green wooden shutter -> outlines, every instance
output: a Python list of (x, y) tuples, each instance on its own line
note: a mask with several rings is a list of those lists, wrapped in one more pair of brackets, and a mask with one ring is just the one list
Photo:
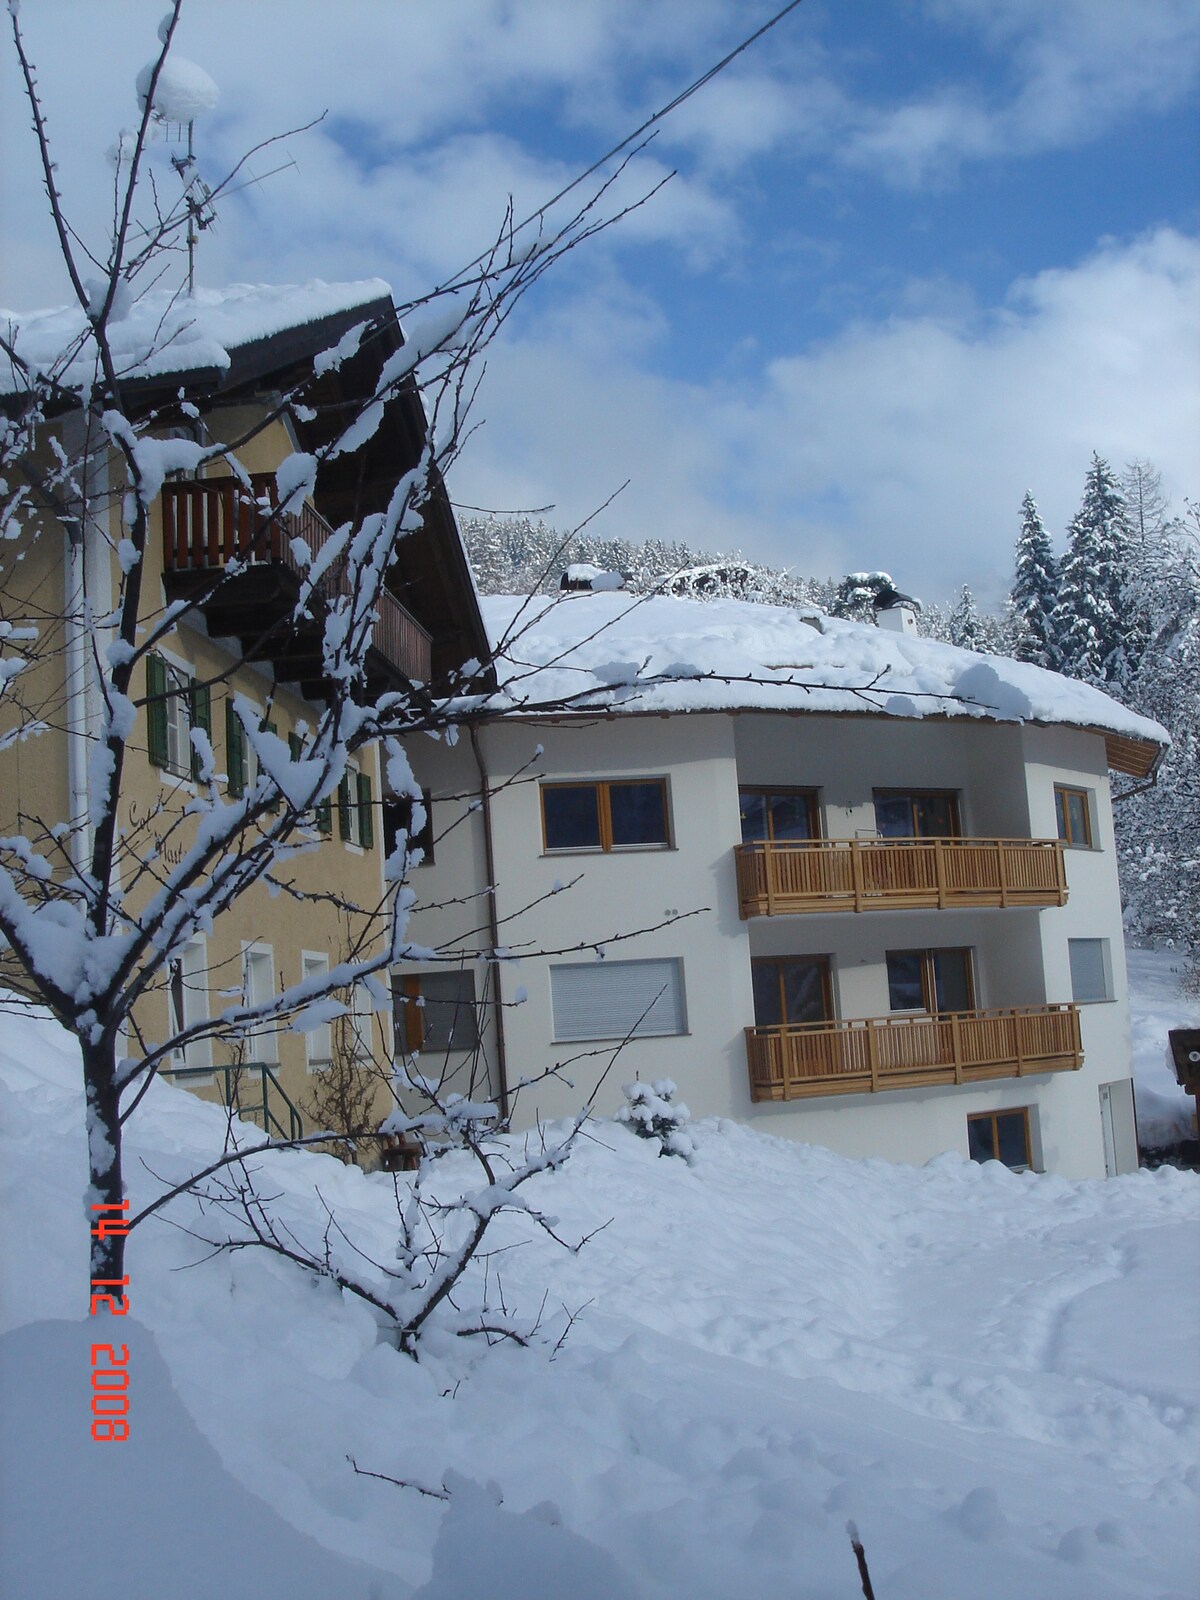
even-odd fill
[(167, 687), (166, 665), (162, 657), (156, 653), (149, 653), (146, 660), (148, 746), (149, 762), (157, 768), (165, 768), (168, 760), (166, 691)]
[(348, 773), (343, 775), (338, 787), (339, 834), (342, 842), (352, 842), (353, 836), (351, 809), (351, 788), (350, 779), (351, 775)]
[(373, 850), (374, 838), (372, 800), (372, 786), (370, 777), (360, 773), (357, 777), (357, 796), (359, 820), (359, 842), (365, 850)]
[[(260, 725), (260, 730), (277, 736), (277, 724), (271, 720), (265, 718)], [(277, 792), (272, 800), (267, 804), (266, 809), (268, 813), (278, 813), (280, 806), (280, 798)]]
[(288, 744), (290, 757), (293, 762), (300, 761), (302, 753), (302, 742), (299, 736), (293, 732), (289, 732), (287, 740)]
[(243, 724), (234, 711), (232, 700), (227, 699), (225, 715), (226, 729), (226, 763), (229, 795), (239, 799), (244, 795), (246, 782), (246, 742)]
[[(189, 713), (191, 726), (202, 729), (211, 743), (212, 733), (211, 688), (209, 684), (193, 683), (189, 693)], [(200, 778), (200, 758), (194, 746), (191, 751), (191, 774), (194, 781)]]

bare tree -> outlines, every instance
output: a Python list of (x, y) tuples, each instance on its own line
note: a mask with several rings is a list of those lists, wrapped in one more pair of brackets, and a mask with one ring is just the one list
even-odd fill
[[(80, 1044), (86, 1093), (92, 1286), (123, 1310), (126, 1234), (180, 1193), (202, 1187), (241, 1228), (213, 1246), (267, 1245), (377, 1300), (410, 1348), (429, 1314), (447, 1300), (494, 1216), (531, 1177), (564, 1161), (575, 1134), (497, 1154), (497, 1108), (400, 1061), (391, 1075), (396, 1109), (386, 1131), (416, 1138), (427, 1153), (467, 1150), (483, 1181), (450, 1203), (431, 1199), (419, 1172), (401, 1204), (401, 1266), (373, 1290), (335, 1259), (336, 1218), (321, 1248), (288, 1239), (253, 1180), (253, 1162), (272, 1142), (221, 1151), (208, 1166), (130, 1217), (123, 1167), (123, 1132), (157, 1075), (213, 1040), (247, 1063), (264, 1037), (343, 1016), (348, 993), (390, 1004), (385, 975), (406, 957), (420, 797), (404, 749), (414, 734), (443, 734), (488, 713), (486, 660), (380, 687), (371, 679), (372, 650), (399, 550), (420, 524), (467, 432), (483, 354), (520, 299), (566, 254), (626, 213), (613, 189), (660, 114), (532, 216), (518, 223), (509, 209), (488, 252), (408, 306), (370, 316), (346, 326), (332, 347), (290, 370), (278, 393), (225, 437), (214, 437), (184, 386), (165, 399), (147, 377), (185, 371), (189, 304), (182, 274), (196, 215), (195, 190), (171, 206), (147, 178), (148, 148), (183, 0), (173, 0), (154, 62), (140, 80), (143, 112), (115, 167), (111, 238), (92, 250), (76, 234), (62, 193), (18, 7), (9, 7), (10, 35), (25, 87), (47, 202), (76, 306), (53, 350), (17, 325), (0, 332), (0, 504), (7, 609), (0, 625), (0, 750), (9, 761), (38, 741), (66, 743), (69, 803), (60, 811), (27, 808), (0, 837), (0, 972), (19, 1002), (44, 1004)], [(321, 690), (289, 740), (241, 693), (228, 663), (179, 687), (150, 670), (158, 649), (184, 622), (198, 626), (232, 580), (274, 560), (298, 578), (284, 612), (242, 642), (247, 653), (266, 660), (279, 636), (309, 639)], [(231, 916), (261, 886), (296, 905), (335, 913), (348, 931), (344, 960), (268, 992), (252, 992), (239, 973), (213, 974), (226, 1002), (216, 1015), (189, 1016), (183, 962), (191, 941)], [(414, 816), (386, 860), (383, 895), (357, 898), (337, 882), (303, 884), (300, 869), (336, 810), (349, 814), (354, 759), (378, 746), (392, 792), (409, 800)], [(151, 530), (171, 474), (199, 483), (215, 467), (224, 475), (235, 543), (163, 605), (152, 571)], [(131, 769), (171, 707), (189, 702), (175, 754), (189, 782), (141, 809), (130, 806)], [(397, 405), (426, 420), (378, 504), (355, 487), (378, 469), (378, 430)], [(283, 418), (311, 425), (311, 448), (288, 451), (265, 483), (243, 464)], [(218, 771), (210, 720), (200, 712), (221, 684), (244, 770)], [(65, 553), (67, 600), (61, 604), (23, 578), (48, 548)], [(361, 1136), (358, 1090), (350, 1083), (330, 1126), (287, 1142)], [(368, 382), (352, 407), (329, 406), (323, 378), (365, 360)], [(338, 525), (306, 538), (305, 510), (333, 485), (341, 514)], [(145, 1000), (171, 1000), (170, 1026), (152, 1038), (141, 1022)], [(587, 690), (523, 710), (548, 715), (588, 706)], [(238, 168), (204, 193), (204, 206), (220, 201)], [(485, 1313), (473, 1331), (515, 1330)], [(144, 336), (132, 354), (126, 332), (136, 322)], [(80, 714), (80, 684), (95, 715)]]
[[(0, 843), (0, 919), (6, 978), (18, 993), (45, 1004), (80, 1043), (87, 1103), (93, 1279), (121, 1285), (126, 1232), (122, 1132), (156, 1074), (203, 1040), (259, 1038), (355, 986), (388, 1003), (382, 975), (404, 954), (410, 853), (405, 835), (386, 864), (387, 892), (377, 904), (354, 903), (335, 886), (307, 899), (333, 901), (354, 932), (345, 962), (269, 996), (234, 995), (218, 1017), (175, 1016), (167, 1037), (149, 1040), (139, 1031), (138, 1002), (168, 986), (188, 939), (228, 914), (255, 884), (306, 900), (288, 866), (314, 847), (314, 819), (337, 802), (355, 753), (380, 743), (395, 790), (413, 790), (402, 741), (416, 732), (443, 730), (464, 715), (463, 690), (480, 688), (482, 670), (371, 695), (367, 663), (391, 564), (464, 436), (481, 355), (520, 298), (558, 259), (615, 218), (603, 208), (614, 177), (598, 179), (551, 229), (539, 215), (518, 230), (510, 210), (488, 254), (405, 309), (407, 340), (385, 360), (354, 413), (330, 418), (323, 444), (282, 461), (268, 495), (248, 475), (241, 459), (280, 417), (310, 412), (317, 377), (368, 347), (379, 329), (356, 326), (231, 440), (180, 436), (192, 408), (185, 399), (171, 415), (147, 407), (138, 390), (147, 371), (170, 370), (187, 299), (159, 287), (189, 229), (189, 205), (167, 206), (144, 188), (149, 136), (183, 0), (176, 0), (160, 31), (160, 50), (145, 80), (138, 130), (124, 139), (114, 181), (113, 233), (105, 251), (89, 251), (70, 224), (17, 7), (10, 8), (11, 37), (24, 82), (51, 216), (79, 313), (50, 357), (11, 326), (0, 335), (7, 391), (0, 445), (8, 580), (22, 557), (65, 534), (77, 578), (65, 609), (12, 584), (13, 608), (3, 624), (3, 748), (68, 732), (87, 745), (86, 769), (66, 815), (22, 817)], [(217, 770), (211, 734), (196, 716), (187, 731), (194, 795), (184, 803), (165, 799), (133, 817), (124, 801), (132, 751), (173, 693), (170, 684), (139, 693), (151, 655), (231, 577), (231, 563), (200, 575), (191, 593), (163, 608), (145, 577), (152, 511), (168, 473), (198, 477), (216, 463), (241, 485), (237, 518), (247, 530), (239, 559), (251, 563), (285, 538), (302, 581), (286, 627), (318, 630), (323, 699), (302, 735), (287, 746), (249, 703), (230, 697), (254, 774), (237, 787)], [(398, 476), (383, 511), (357, 510), (314, 550), (294, 538), (296, 513), (325, 474), (367, 454), (386, 408), (419, 387), (429, 419), (414, 462)], [(118, 336), (135, 306), (165, 307), (148, 346), (131, 362)], [(99, 714), (94, 728), (72, 727), (71, 675), (85, 677)], [(102, 611), (87, 577), (97, 560), (111, 572), (114, 592)], [(190, 685), (193, 701), (228, 675)], [(219, 200), (234, 173), (210, 190)]]

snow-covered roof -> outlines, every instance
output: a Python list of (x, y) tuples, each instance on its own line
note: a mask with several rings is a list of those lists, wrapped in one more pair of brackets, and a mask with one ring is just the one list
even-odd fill
[[(332, 284), (316, 279), (301, 285), (231, 285), (219, 291), (198, 289), (194, 296), (156, 289), (116, 307), (117, 318), (109, 323), (110, 342), (122, 377), (147, 378), (229, 369), (234, 352), (248, 344), (392, 297), (389, 284), (378, 279)], [(22, 358), (32, 369), (54, 373), (60, 382), (69, 385), (88, 383), (93, 373), (94, 352), (85, 336), (87, 320), (78, 305), (24, 313), (0, 309), (0, 324)], [(16, 393), (27, 387), (26, 380), (7, 360), (0, 364), (0, 393)], [(64, 370), (60, 363), (69, 351), (76, 353)], [(103, 286), (95, 285), (98, 302)]]
[(1100, 690), (1035, 666), (804, 610), (733, 600), (701, 601), (662, 595), (636, 600), (626, 594), (582, 594), (554, 598), (501, 596), (482, 599), (485, 624), (496, 648), (500, 702), (509, 713), (533, 712), (549, 703), (564, 702), (582, 712), (660, 713), (758, 709), (789, 712), (879, 714), (910, 719), (932, 716), (1069, 725), (1104, 735), (1111, 767), (1140, 775), (1148, 770), (1170, 738), (1160, 725), (1125, 708)]

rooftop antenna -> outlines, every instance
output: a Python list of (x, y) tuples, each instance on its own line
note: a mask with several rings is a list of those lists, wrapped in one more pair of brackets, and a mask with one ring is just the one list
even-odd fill
[[(169, 143), (186, 144), (186, 151), (171, 154), (171, 164), (183, 183), (187, 218), (188, 294), (193, 297), (195, 284), (195, 253), (199, 234), (214, 223), (216, 216), (212, 192), (199, 175), (195, 153), (194, 129), (196, 118), (215, 107), (220, 97), (218, 86), (204, 69), (183, 57), (172, 54), (160, 63), (151, 114)], [(137, 79), (138, 100), (144, 105), (157, 62), (143, 68)], [(160, 26), (159, 37), (165, 44), (169, 18)]]
[[(195, 251), (199, 233), (212, 225), (216, 219), (216, 212), (212, 200), (212, 192), (197, 171), (194, 149), (194, 119), (186, 124), (187, 154), (171, 154), (171, 164), (184, 185), (184, 199), (187, 210), (186, 242), (188, 265), (188, 296), (194, 298), (195, 278)], [(181, 126), (178, 137), (184, 134)]]

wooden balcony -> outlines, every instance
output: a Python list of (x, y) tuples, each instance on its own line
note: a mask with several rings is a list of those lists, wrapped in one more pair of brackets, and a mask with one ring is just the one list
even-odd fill
[(1043, 907), (1064, 905), (1067, 895), (1063, 843), (1057, 840), (934, 839), (756, 842), (738, 846), (735, 853), (741, 918), (818, 912), (973, 907)]
[(930, 1015), (906, 1015), (745, 1029), (752, 1100), (778, 1101), (838, 1094), (855, 1094), (944, 1085), (1079, 1069), (1083, 1062), (1078, 1008), (1071, 1003)]
[[(214, 637), (238, 636), (247, 657), (271, 659), (281, 677), (301, 683), (308, 698), (319, 698), (323, 676), (323, 604), (314, 605), (312, 618), (297, 625), (294, 613), (305, 571), (291, 548), (293, 540), (303, 540), (314, 559), (332, 534), (328, 523), (310, 506), (289, 514), (274, 509), (274, 478), (254, 476), (250, 492), (232, 478), (169, 483), (162, 490), (164, 584), (169, 600), (197, 598)], [(367, 666), (368, 693), (401, 686), (405, 680), (427, 682), (431, 675), (431, 638), (394, 595), (385, 590), (380, 596)], [(348, 562), (339, 559), (320, 580), (318, 594), (327, 603), (351, 592), (352, 578)], [(212, 584), (216, 572), (227, 574), (222, 582)]]

